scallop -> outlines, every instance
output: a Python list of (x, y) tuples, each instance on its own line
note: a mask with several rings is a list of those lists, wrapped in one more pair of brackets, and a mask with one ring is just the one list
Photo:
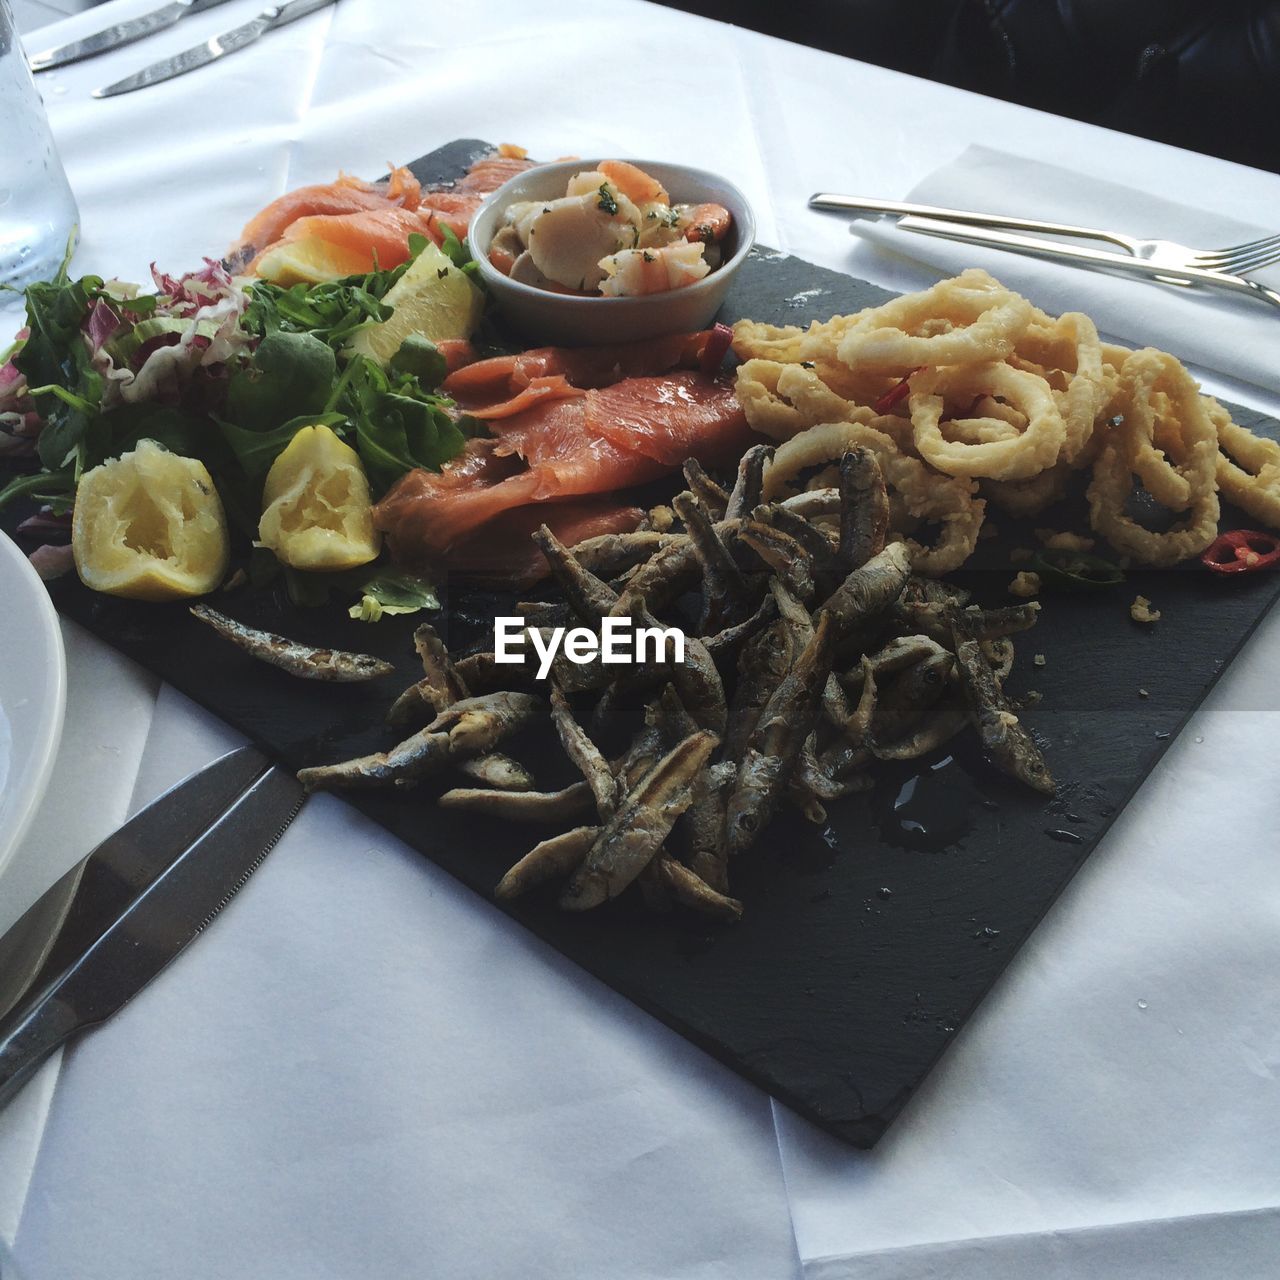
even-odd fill
[(596, 192), (604, 185), (612, 186), (606, 175), (598, 170), (582, 171), (569, 179), (566, 191), (566, 196), (581, 196)]
[(508, 276), (511, 280), (537, 288), (557, 292), (562, 291), (564, 287), (550, 280), (537, 268), (530, 253), (526, 251), (517, 256)]
[(547, 201), (520, 201), (509, 205), (504, 212), (504, 225), (513, 228), (522, 246), (526, 246), (528, 241), (528, 230), (533, 220), (549, 207)]
[(656, 201), (642, 203), (637, 209), (639, 234), (636, 247), (649, 248), (662, 246), (680, 238), (680, 232), (677, 228), (678, 215), (671, 207), (664, 203)]
[(612, 216), (618, 211), (601, 208), (599, 192), (586, 195), (568, 197), (547, 202), (540, 213), (529, 222), (525, 239), (534, 264), (548, 278), (573, 289), (593, 290), (605, 276), (599, 264), (600, 260), (634, 243), (635, 229), (631, 224)]

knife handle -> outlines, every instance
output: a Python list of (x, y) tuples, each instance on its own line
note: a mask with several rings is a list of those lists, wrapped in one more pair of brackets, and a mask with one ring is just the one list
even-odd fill
[(75, 1032), (80, 1025), (76, 1011), (58, 999), (53, 999), (42, 1003), (0, 1041), (0, 1108), (4, 1107), (18, 1092), (48, 1056)]

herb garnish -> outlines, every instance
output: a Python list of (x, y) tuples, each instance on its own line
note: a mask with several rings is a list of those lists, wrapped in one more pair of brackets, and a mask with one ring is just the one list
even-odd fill
[[(184, 277), (156, 275), (157, 293), (140, 296), (135, 288), (91, 275), (71, 281), (65, 261), (53, 280), (26, 289), (28, 335), (0, 359), (0, 413), (39, 414), (38, 473), (20, 475), (0, 490), (0, 505), (26, 494), (68, 510), (83, 471), (128, 451), (144, 437), (206, 463), (232, 522), (251, 536), (257, 529), (263, 477), (301, 425), (328, 424), (360, 453), (375, 497), (414, 466), (437, 470), (462, 449), (465, 434), (438, 390), (446, 364), (434, 345), (418, 335), (408, 338), (386, 367), (347, 349), (355, 333), (392, 315), (382, 300), (429, 241), (413, 235), (410, 258), (400, 266), (318, 284), (285, 287), (261, 280), (235, 281), (216, 261)], [(466, 245), (445, 228), (442, 250), (462, 271), (475, 271)]]

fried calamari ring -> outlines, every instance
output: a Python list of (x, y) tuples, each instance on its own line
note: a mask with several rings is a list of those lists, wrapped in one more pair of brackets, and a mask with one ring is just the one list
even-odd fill
[(834, 355), (837, 343), (846, 330), (856, 323), (865, 312), (848, 315), (836, 315), (825, 321), (815, 321), (806, 328), (792, 325), (778, 326), (745, 319), (737, 322), (733, 327), (732, 351), (740, 360), (761, 359), (795, 363), (820, 357), (830, 358)]
[(1027, 424), (1027, 416), (1010, 405), (989, 395), (984, 395), (979, 397), (971, 407), (970, 414), (977, 418), (995, 419), (1008, 425), (1018, 432), (1025, 431)]
[[(1056, 463), (1067, 431), (1053, 393), (1044, 379), (1000, 362), (956, 368), (927, 369), (913, 379), (909, 400), (915, 448), (923, 459), (947, 475), (1012, 480), (1029, 479)], [(1028, 424), (1023, 432), (1010, 435), (1005, 431), (986, 439), (981, 425), (971, 430), (979, 442), (971, 443), (965, 438), (947, 440), (940, 425), (948, 403), (969, 405), (980, 395), (995, 395), (1025, 415)], [(966, 429), (953, 423), (954, 433)]]
[(980, 487), (983, 496), (1007, 513), (1016, 517), (1028, 517), (1036, 515), (1065, 496), (1073, 467), (1061, 461), (1052, 467), (1029, 479), (1017, 481), (984, 480)]
[(941, 576), (961, 566), (975, 548), (985, 512), (985, 502), (975, 497), (973, 483), (939, 475), (918, 459), (902, 455), (891, 437), (862, 422), (833, 422), (816, 425), (779, 446), (766, 470), (764, 480), (764, 496), (767, 501), (782, 494), (789, 484), (799, 487), (807, 470), (839, 459), (848, 450), (862, 445), (874, 451), (889, 491), (895, 529), (905, 533), (905, 518), (942, 525), (939, 540), (932, 548), (909, 540), (913, 571), (928, 576)]
[(1121, 439), (1130, 469), (1141, 477), (1144, 487), (1159, 504), (1181, 512), (1215, 488), (1219, 436), (1194, 379), (1175, 357), (1150, 347), (1130, 353), (1122, 369)]
[(1035, 367), (1028, 371), (1040, 373), (1054, 390), (1066, 431), (1062, 454), (1067, 461), (1073, 461), (1085, 449), (1099, 417), (1114, 393), (1115, 373), (1109, 379), (1104, 373), (1103, 350), (1094, 322), (1082, 313), (1068, 312), (1056, 319), (1038, 315), (1017, 344), (1016, 358)]
[[(1257, 519), (1280, 528), (1280, 443), (1260, 438), (1233, 423), (1173, 357), (1149, 348), (1136, 352), (1099, 339), (1094, 322), (1079, 312), (1052, 317), (976, 269), (922, 292), (804, 327), (739, 323), (733, 349), (746, 360), (738, 375), (738, 393), (751, 427), (785, 443), (773, 465), (771, 485), (831, 482), (830, 466), (851, 444), (865, 444), (876, 452), (887, 482), (893, 530), (906, 534), (925, 522), (942, 524), (938, 545), (915, 549), (918, 569), (937, 575), (962, 564), (976, 544), (987, 500), (1018, 516), (1033, 515), (1066, 495), (1073, 472), (1092, 470), (1087, 496), (1095, 530), (1137, 561), (1164, 566), (1197, 553), (1213, 538), (1218, 512), (1217, 487)], [(1180, 522), (1165, 534), (1148, 531), (1124, 513), (1136, 474), (1145, 490)]]
[(789, 365), (775, 360), (763, 358), (750, 358), (740, 365), (736, 373), (735, 394), (752, 430), (777, 440), (787, 440), (812, 425), (797, 408), (779, 395), (777, 388), (780, 375)]
[(833, 358), (817, 356), (803, 364), (810, 365), (821, 381), (832, 391), (843, 398), (861, 406), (875, 406), (883, 396), (894, 388), (899, 380), (896, 376), (875, 370), (850, 367)]
[(800, 345), (806, 331), (798, 326), (777, 326), (745, 319), (734, 324), (731, 348), (740, 361), (762, 360), (784, 362), (797, 362), (801, 360)]
[(1098, 414), (1098, 426), (1119, 414), (1122, 394), (1121, 371), (1132, 350), (1112, 343), (1101, 343), (1103, 384), (1107, 392), (1107, 397)]
[(972, 446), (1020, 439), (1024, 428), (997, 415), (983, 415), (954, 419), (943, 419), (938, 424), (943, 440), (949, 444)]
[(1132, 493), (1133, 475), (1127, 453), (1120, 442), (1112, 441), (1102, 449), (1094, 465), (1093, 476), (1087, 492), (1091, 527), (1106, 538), (1115, 549), (1144, 564), (1159, 567), (1168, 567), (1202, 552), (1216, 537), (1220, 511), (1217, 490), (1212, 487), (1196, 494), (1178, 525), (1165, 532), (1154, 532), (1138, 524), (1123, 511)]
[(837, 394), (823, 382), (816, 371), (798, 364), (751, 358), (738, 368), (735, 392), (751, 428), (774, 439), (785, 440), (818, 423), (836, 421), (870, 422), (875, 415), (871, 409), (857, 404)]
[[(835, 351), (841, 361), (852, 367), (903, 372), (923, 366), (958, 365), (1003, 360), (1012, 353), (1033, 318), (1033, 308), (1026, 299), (1002, 286), (983, 271), (972, 269), (921, 292), (906, 295), (858, 314), (840, 338)], [(801, 343), (802, 352), (814, 350)]]
[(1219, 448), (1216, 464), (1216, 480), (1221, 493), (1251, 516), (1273, 528), (1280, 528), (1280, 443), (1268, 438), (1260, 437), (1232, 421), (1230, 414), (1214, 399), (1205, 397), (1206, 410), (1216, 429)]

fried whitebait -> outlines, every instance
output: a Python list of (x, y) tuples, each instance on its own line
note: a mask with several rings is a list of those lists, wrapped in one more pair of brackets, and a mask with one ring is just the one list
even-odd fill
[(562, 907), (573, 910), (590, 909), (621, 893), (657, 854), (679, 816), (690, 806), (694, 783), (719, 741), (713, 734), (703, 731), (688, 737), (661, 759), (627, 796), (614, 818), (599, 832), (581, 867), (577, 870), (560, 899)]
[[(523, 662), (499, 664), (493, 651), (454, 660), (429, 625), (414, 634), (425, 675), (397, 698), (389, 719), (422, 730), (386, 752), (302, 773), (310, 786), (408, 786), (441, 771), (461, 775), (440, 806), (562, 832), (541, 840), (502, 877), (496, 892), (504, 900), (556, 881), (562, 908), (591, 910), (626, 892), (656, 911), (688, 910), (725, 924), (741, 918), (742, 904), (730, 894), (734, 867), (784, 805), (825, 823), (828, 806), (873, 787), (880, 761), (913, 759), (934, 751), (972, 723), (994, 765), (1045, 794), (1054, 790), (1048, 767), (1018, 718), (1022, 708), (1003, 692), (1014, 658), (1012, 636), (1035, 625), (1038, 604), (986, 609), (969, 605), (968, 592), (921, 574), (927, 551), (894, 535), (884, 459), (873, 439), (851, 434), (848, 447), (818, 457), (827, 468), (815, 476), (783, 447), (758, 446), (744, 456), (729, 490), (692, 462), (683, 469), (688, 489), (650, 512), (649, 528), (566, 546), (544, 526), (534, 535), (561, 596), (519, 605), (529, 642)], [(542, 680), (532, 650), (545, 647), (550, 627), (582, 626), (600, 635), (620, 617), (647, 631), (679, 629), (683, 661), (667, 646), (623, 666), (595, 657), (579, 663), (557, 652)], [(497, 749), (524, 727), (542, 720), (550, 706), (550, 724), (581, 779), (556, 791), (541, 789), (532, 770)], [(784, 497), (773, 481), (779, 474), (816, 486)], [(601, 746), (630, 742), (614, 756)]]
[(598, 837), (600, 828), (596, 826), (582, 826), (542, 841), (523, 857), (502, 877), (495, 890), (495, 896), (501, 899), (511, 899), (548, 880), (561, 878), (577, 870)]
[(997, 767), (1043, 794), (1054, 794), (1055, 785), (1040, 750), (1007, 703), (997, 677), (965, 613), (952, 612), (951, 626), (970, 717), (980, 733), (984, 747)]
[(277, 634), (250, 627), (234, 620), (204, 604), (190, 606), (190, 613), (253, 657), (301, 678), (334, 682), (357, 682), (370, 680), (393, 673), (393, 665), (371, 655), (311, 646)]

